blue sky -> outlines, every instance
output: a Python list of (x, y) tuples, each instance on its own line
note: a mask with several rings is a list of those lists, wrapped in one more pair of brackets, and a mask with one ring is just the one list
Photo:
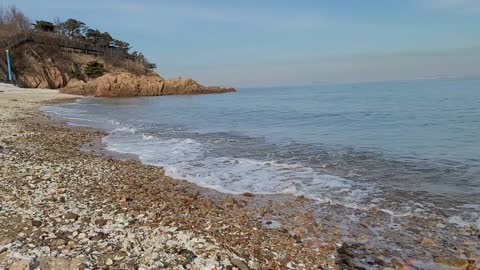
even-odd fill
[(3, 6), (14, 4), (34, 19), (51, 20), (55, 17), (80, 19), (93, 28), (98, 28), (109, 32), (114, 36), (127, 41), (158, 65), (158, 70), (164, 77), (190, 76), (205, 84), (240, 86), (308, 84), (314, 82), (342, 82), (392, 80), (480, 75), (480, 0), (262, 0), (223, 1), (217, 0), (179, 0), (175, 1), (133, 0), (72, 1), (60, 0), (3, 0)]

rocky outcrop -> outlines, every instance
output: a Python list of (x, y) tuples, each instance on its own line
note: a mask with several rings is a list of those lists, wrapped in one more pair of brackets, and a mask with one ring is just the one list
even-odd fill
[(117, 74), (107, 74), (89, 82), (85, 83), (77, 82), (70, 84), (65, 88), (61, 90), (61, 92), (80, 95), (103, 97), (116, 97), (139, 96), (159, 96), (164, 88), (165, 80), (161, 77), (155, 74), (143, 76), (139, 76), (129, 73), (119, 73)]
[(66, 93), (89, 96), (104, 97), (121, 97), (144, 96), (177, 95), (203, 94), (212, 93), (217, 93), (232, 92), (236, 90), (232, 88), (210, 87), (204, 86), (189, 78), (185, 78), (165, 79), (154, 73), (147, 75), (140, 76), (129, 73), (124, 72), (120, 73), (107, 74), (89, 82), (85, 83), (73, 81), (65, 88), (60, 91)]
[(32, 88), (41, 88), (56, 89), (64, 87), (68, 84), (70, 77), (66, 71), (65, 72), (66, 68), (62, 66), (55, 62), (53, 58), (48, 57), (44, 58), (31, 49), (30, 51), (25, 52), (25, 57), (28, 67), (24, 69), (19, 75), (17, 79), (23, 87)]
[[(164, 79), (156, 73), (146, 70), (139, 70), (133, 62), (129, 60), (110, 62), (100, 57), (69, 54), (43, 46), (25, 46), (13, 52), (14, 68), (17, 74), (17, 80), (21, 87), (32, 88), (63, 89), (61, 92), (89, 96), (110, 97), (150, 96), (171, 95), (183, 95), (217, 93), (232, 92), (236, 90), (232, 88), (212, 87), (203, 86), (190, 78), (182, 78)], [(98, 78), (92, 78), (85, 70), (89, 63), (97, 61), (103, 65), (105, 74)]]
[(180, 77), (180, 78), (167, 79), (165, 82), (165, 88), (162, 93), (162, 95), (185, 95), (196, 94), (217, 93), (234, 92), (235, 90), (234, 88), (210, 87), (205, 86), (201, 85), (192, 79), (190, 78), (184, 78)]

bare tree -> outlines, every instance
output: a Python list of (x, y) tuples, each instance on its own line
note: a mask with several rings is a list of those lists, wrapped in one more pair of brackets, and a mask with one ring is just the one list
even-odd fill
[(19, 9), (14, 6), (11, 6), (7, 8), (0, 7), (0, 28), (2, 36), (11, 35), (26, 32), (30, 30), (32, 25), (30, 19), (23, 14)]
[(17, 32), (24, 32), (28, 31), (31, 27), (32, 24), (29, 18), (24, 15), (16, 6), (11, 6), (9, 9), (9, 14), (11, 22), (15, 25), (15, 27), (17, 30)]

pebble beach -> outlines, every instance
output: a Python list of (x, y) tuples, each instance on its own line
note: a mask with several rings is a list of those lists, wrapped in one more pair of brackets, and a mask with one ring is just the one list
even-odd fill
[(286, 204), (291, 208), (303, 209), (304, 199), (289, 198), (275, 204), (267, 198), (259, 199), (253, 194), (231, 196), (201, 189), (185, 181), (177, 180), (164, 176), (162, 168), (144, 165), (133, 157), (115, 158), (106, 154), (81, 151), (81, 147), (101, 138), (106, 133), (92, 129), (68, 127), (41, 114), (37, 109), (48, 103), (69, 100), (80, 97), (61, 94), (53, 90), (19, 89), (2, 84), (0, 93), (0, 269), (243, 269), (335, 269), (335, 247), (334, 235), (330, 243), (323, 241), (301, 241), (312, 231), (318, 231), (323, 225), (316, 223), (308, 211), (300, 211), (284, 218), (291, 220), (289, 226), (270, 226), (273, 222), (267, 220)]
[(366, 209), (353, 209), (329, 203), (318, 203), (305, 197), (285, 194), (267, 195), (247, 193), (229, 194), (198, 186), (188, 181), (165, 176), (163, 168), (144, 164), (134, 155), (106, 151), (101, 139), (108, 133), (97, 129), (69, 126), (58, 119), (51, 118), (38, 111), (42, 106), (76, 100), (83, 97), (62, 94), (54, 90), (22, 89), (0, 84), (0, 269), (241, 269), (464, 269), (473, 270), (478, 268), (478, 230), (470, 226), (458, 227), (446, 224), (444, 220), (427, 216), (413, 215), (401, 218), (402, 222), (397, 224), (399, 218), (377, 207)]

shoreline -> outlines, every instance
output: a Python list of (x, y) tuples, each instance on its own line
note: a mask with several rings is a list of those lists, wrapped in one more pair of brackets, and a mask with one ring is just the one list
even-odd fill
[[(30, 266), (50, 261), (56, 263), (79, 261), (87, 270), (94, 266), (129, 269), (162, 267), (154, 255), (160, 249), (169, 262), (162, 266), (171, 269), (184, 269), (173, 267), (218, 269), (312, 269), (319, 267), (326, 269), (364, 268), (369, 269), (406, 269), (410, 266), (426, 269), (457, 263), (466, 267), (444, 269), (465, 269), (469, 265), (475, 267), (479, 255), (471, 244), (464, 256), (444, 249), (450, 245), (473, 239), (465, 230), (458, 230), (452, 227), (437, 228), (438, 220), (428, 221), (415, 215), (407, 219), (410, 227), (388, 228), (395, 218), (375, 207), (369, 210), (351, 209), (337, 205), (319, 204), (307, 198), (286, 194), (265, 195), (255, 194), (230, 194), (199, 186), (190, 182), (165, 176), (162, 168), (143, 164), (135, 155), (107, 151), (100, 139), (108, 133), (91, 128), (69, 126), (61, 120), (42, 114), (38, 109), (44, 104), (72, 100), (71, 96), (57, 94), (52, 90), (21, 90), (25, 99), (17, 98), (17, 104), (4, 105), (4, 92), (0, 94), (0, 110), (29, 113), (11, 123), (2, 115), (0, 127), (13, 125), (18, 134), (10, 145), (15, 150), (49, 156), (50, 166), (60, 166), (60, 171), (44, 184), (41, 174), (26, 175), (34, 179), (26, 179), (23, 173), (12, 178), (11, 170), (2, 167), (2, 186), (9, 187), (5, 180), (22, 181), (32, 185), (19, 188), (35, 200), (37, 184), (44, 188), (39, 197), (47, 197), (55, 221), (49, 224), (50, 216), (40, 218), (30, 211), (20, 218), (28, 230), (3, 237), (2, 233), (14, 225), (0, 225), (0, 249), (7, 247), (6, 251), (0, 251), (0, 269), (19, 259), (6, 254), (30, 254)], [(152, 237), (173, 237), (176, 241), (173, 250), (166, 243), (161, 247), (145, 243), (145, 231), (154, 232)], [(51, 208), (73, 203), (85, 206), (75, 208), (76, 212), (84, 212), (72, 220), (65, 217), (73, 211), (69, 208), (56, 211)], [(35, 235), (41, 233), (43, 240), (32, 245), (17, 235)], [(79, 171), (80, 176), (64, 171), (62, 158), (72, 159), (67, 163)], [(62, 237), (50, 237), (51, 232), (66, 226), (73, 230)], [(100, 237), (110, 236), (120, 225), (124, 229), (112, 244)], [(442, 229), (464, 235), (455, 240), (441, 237)], [(28, 94), (44, 92), (52, 94), (50, 98), (40, 97), (33, 101), (28, 101)], [(0, 193), (0, 207), (4, 208), (3, 202), (11, 198), (12, 189)], [(153, 254), (147, 253), (148, 260), (143, 259), (134, 249), (146, 247)], [(129, 234), (137, 245), (130, 243), (131, 249), (125, 248), (126, 243), (120, 239)], [(198, 247), (197, 239), (202, 239), (200, 246), (208, 244), (215, 252), (211, 254)], [(42, 158), (39, 165), (27, 164), (32, 170), (45, 170)], [(98, 255), (87, 254), (80, 250), (75, 250), (77, 246), (94, 250)], [(17, 205), (7, 205), (6, 209), (23, 209), (24, 203)], [(134, 225), (121, 223), (130, 214)], [(184, 237), (184, 232), (189, 235), (187, 243), (178, 240)], [(0, 219), (17, 219), (10, 214)], [(32, 157), (27, 157), (27, 161), (40, 162)], [(82, 221), (83, 216), (98, 217)], [(83, 232), (88, 237), (77, 239)], [(68, 221), (62, 223), (57, 220), (62, 218)], [(28, 149), (37, 143), (37, 149)], [(67, 257), (61, 254), (67, 248)], [(133, 231), (128, 231), (129, 226), (134, 226)], [(117, 219), (119, 211), (124, 215)], [(20, 246), (11, 248), (14, 242)], [(0, 146), (5, 143), (1, 136)], [(46, 211), (43, 206), (36, 210)], [(190, 263), (184, 264), (188, 256)], [(47, 230), (42, 229), (48, 223)]]
[[(160, 267), (171, 269), (284, 269), (288, 267), (298, 269), (310, 269), (321, 266), (327, 269), (335, 269), (334, 244), (324, 243), (322, 247), (313, 249), (300, 241), (299, 236), (284, 227), (274, 228), (262, 225), (255, 216), (268, 217), (268, 212), (275, 211), (273, 207), (258, 208), (250, 206), (251, 195), (234, 195), (223, 194), (215, 199), (200, 193), (194, 184), (164, 176), (161, 168), (145, 165), (136, 159), (119, 160), (105, 155), (99, 156), (81, 151), (82, 146), (106, 133), (88, 128), (65, 127), (62, 123), (53, 121), (39, 112), (37, 108), (53, 99), (68, 97), (51, 90), (29, 90), (19, 89), (0, 92), (2, 134), (1, 141), (2, 176), (0, 199), (2, 211), (0, 226), (0, 268), (22, 265), (37, 266), (47, 269), (61, 266), (65, 269), (89, 269), (95, 267), (135, 269), (141, 267), (148, 269)], [(313, 219), (306, 218), (303, 222), (313, 224)]]

